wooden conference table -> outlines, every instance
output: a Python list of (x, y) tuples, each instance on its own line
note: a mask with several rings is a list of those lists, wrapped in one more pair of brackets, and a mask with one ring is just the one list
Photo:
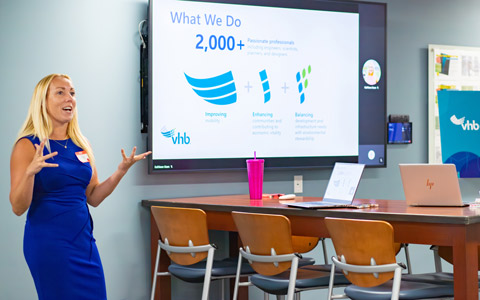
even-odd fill
[[(454, 273), (454, 287), (455, 299), (461, 300), (472, 299), (478, 299), (478, 246), (480, 242), (480, 208), (408, 207), (404, 201), (392, 200), (356, 199), (354, 203), (377, 203), (379, 208), (359, 209), (347, 209), (343, 208), (335, 209), (311, 210), (291, 208), (277, 200), (266, 199), (260, 200), (250, 200), (248, 195), (226, 195), (220, 196), (148, 200), (143, 200), (142, 205), (146, 207), (157, 206), (200, 208), (207, 212), (208, 229), (237, 232), (231, 215), (231, 211), (238, 211), (284, 215), (290, 218), (293, 234), (307, 236), (330, 237), (324, 225), (324, 217), (332, 217), (383, 220), (390, 222), (394, 228), (396, 242), (419, 244), (453, 246)], [(157, 299), (170, 299), (170, 278), (160, 277), (157, 287)], [(152, 273), (155, 260), (159, 236), (156, 226), (151, 217), (151, 233)], [(310, 197), (298, 197), (293, 201), (320, 201), (322, 198)], [(160, 268), (165, 270), (169, 263), (168, 259), (161, 259)], [(234, 254), (238, 248), (234, 244), (231, 249)]]

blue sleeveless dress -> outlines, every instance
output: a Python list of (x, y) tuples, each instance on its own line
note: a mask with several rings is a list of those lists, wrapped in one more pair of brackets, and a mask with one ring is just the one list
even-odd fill
[[(28, 211), (24, 235), (24, 254), (35, 284), (39, 300), (99, 300), (106, 299), (106, 290), (103, 269), (93, 234), (93, 223), (87, 205), (85, 192), (92, 175), (92, 169), (89, 162), (83, 163), (77, 158), (76, 152), (84, 151), (69, 139), (66, 149), (59, 144), (64, 145), (67, 140), (58, 141), (50, 140), (51, 152), (57, 151), (58, 155), (46, 161), (59, 164), (56, 168), (43, 168), (35, 177), (32, 203)], [(40, 144), (39, 138), (28, 136), (32, 144)], [(49, 154), (45, 146), (44, 155)]]

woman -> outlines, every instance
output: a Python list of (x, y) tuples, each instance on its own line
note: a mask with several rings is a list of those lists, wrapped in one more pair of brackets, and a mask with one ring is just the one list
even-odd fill
[(28, 209), (24, 238), (24, 254), (34, 280), (39, 300), (107, 299), (103, 270), (97, 248), (92, 234), (93, 226), (87, 203), (96, 207), (113, 191), (121, 179), (135, 162), (145, 158), (150, 152), (135, 155), (136, 147), (127, 158), (123, 149), (121, 151), (123, 158), (116, 171), (104, 182), (99, 182), (91, 147), (79, 128), (77, 116), (75, 92), (71, 79), (67, 75), (53, 74), (42, 79), (35, 88), (27, 117), (13, 149), (11, 159), (11, 181), (10, 200), (14, 214), (21, 216)]

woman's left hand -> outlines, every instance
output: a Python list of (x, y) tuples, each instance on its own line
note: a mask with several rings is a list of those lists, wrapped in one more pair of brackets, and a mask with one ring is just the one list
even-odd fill
[(126, 173), (130, 167), (138, 161), (144, 159), (149, 155), (151, 154), (151, 151), (136, 155), (135, 154), (137, 147), (134, 147), (130, 155), (130, 156), (127, 157), (125, 153), (124, 149), (121, 149), (121, 153), (123, 158), (122, 162), (120, 163), (118, 167), (119, 171), (125, 172)]
[(134, 147), (129, 157), (127, 157), (123, 148), (121, 152), (123, 158), (116, 171), (108, 178), (104, 181), (100, 183), (99, 182), (95, 165), (93, 166), (94, 170), (93, 173), (92, 178), (88, 186), (86, 191), (87, 199), (87, 203), (95, 207), (102, 203), (105, 198), (112, 193), (122, 178), (126, 173), (132, 165), (133, 165), (138, 161), (145, 158), (152, 153), (149, 151), (141, 154), (135, 155), (136, 147)]

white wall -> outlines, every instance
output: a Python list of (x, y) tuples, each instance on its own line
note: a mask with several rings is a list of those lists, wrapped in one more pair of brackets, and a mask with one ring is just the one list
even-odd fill
[[(92, 144), (96, 156), (100, 178), (105, 179), (115, 170), (121, 158), (120, 148), (131, 149), (135, 144), (144, 151), (146, 143), (139, 131), (139, 91), (138, 87), (139, 69), (137, 24), (147, 16), (147, 2), (133, 0), (75, 1), (50, 0), (46, 1), (0, 1), (1, 74), (0, 93), (4, 106), (0, 113), (2, 133), (1, 168), (0, 235), (1, 239), (0, 278), (0, 299), (36, 299), (34, 285), (23, 257), (22, 245), (25, 216), (17, 217), (12, 213), (8, 199), (9, 187), (9, 163), (10, 151), (18, 131), (25, 118), (34, 86), (44, 76), (51, 73), (65, 73), (71, 75), (76, 88), (81, 128)], [(149, 227), (147, 212), (138, 205), (142, 195), (141, 177), (146, 173), (146, 165), (143, 161), (131, 171), (113, 194), (99, 208), (91, 209), (95, 224), (94, 231), (105, 269), (109, 299), (146, 299), (150, 283), (147, 267), (149, 263), (148, 241)]]
[[(49, 73), (68, 73), (76, 86), (80, 122), (83, 132), (89, 139), (95, 151), (100, 178), (104, 179), (115, 170), (120, 160), (120, 148), (130, 149), (136, 144), (142, 152), (146, 144), (145, 137), (140, 132), (139, 109), (139, 37), (137, 31), (137, 24), (147, 16), (147, 0), (55, 0), (33, 1), (0, 0), (0, 98), (4, 107), (0, 110), (1, 143), (0, 154), (0, 243), (0, 299), (36, 299), (35, 289), (23, 256), (22, 244), (25, 216), (18, 217), (13, 214), (8, 200), (9, 186), (9, 155), (17, 133), (26, 115), (33, 88), (40, 78)], [(367, 169), (359, 189), (358, 196), (368, 198), (404, 199), (397, 164), (401, 162), (427, 162), (427, 47), (428, 43), (470, 46), (480, 46), (478, 35), (480, 27), (480, 2), (473, 0), (448, 1), (444, 0), (389, 0), (388, 5), (388, 95), (387, 114), (409, 114), (413, 123), (413, 145), (388, 145), (386, 169)], [(104, 265), (109, 299), (147, 299), (150, 285), (149, 266), (149, 213), (139, 205), (142, 199), (244, 193), (248, 190), (244, 172), (173, 175), (147, 175), (147, 162), (141, 162), (132, 169), (112, 195), (99, 207), (91, 210), (95, 224), (95, 235)], [(323, 193), (330, 170), (315, 171), (286, 171), (266, 172), (265, 191), (293, 192), (293, 175), (300, 174), (304, 176), (304, 195), (317, 196)], [(414, 246), (411, 250), (416, 272), (433, 270), (433, 261), (426, 246)], [(462, 195), (467, 199), (473, 199), (478, 193), (479, 179), (461, 179)], [(312, 299), (318, 296), (318, 292), (308, 292), (301, 298)], [(176, 298), (183, 298), (181, 288), (175, 288)]]

